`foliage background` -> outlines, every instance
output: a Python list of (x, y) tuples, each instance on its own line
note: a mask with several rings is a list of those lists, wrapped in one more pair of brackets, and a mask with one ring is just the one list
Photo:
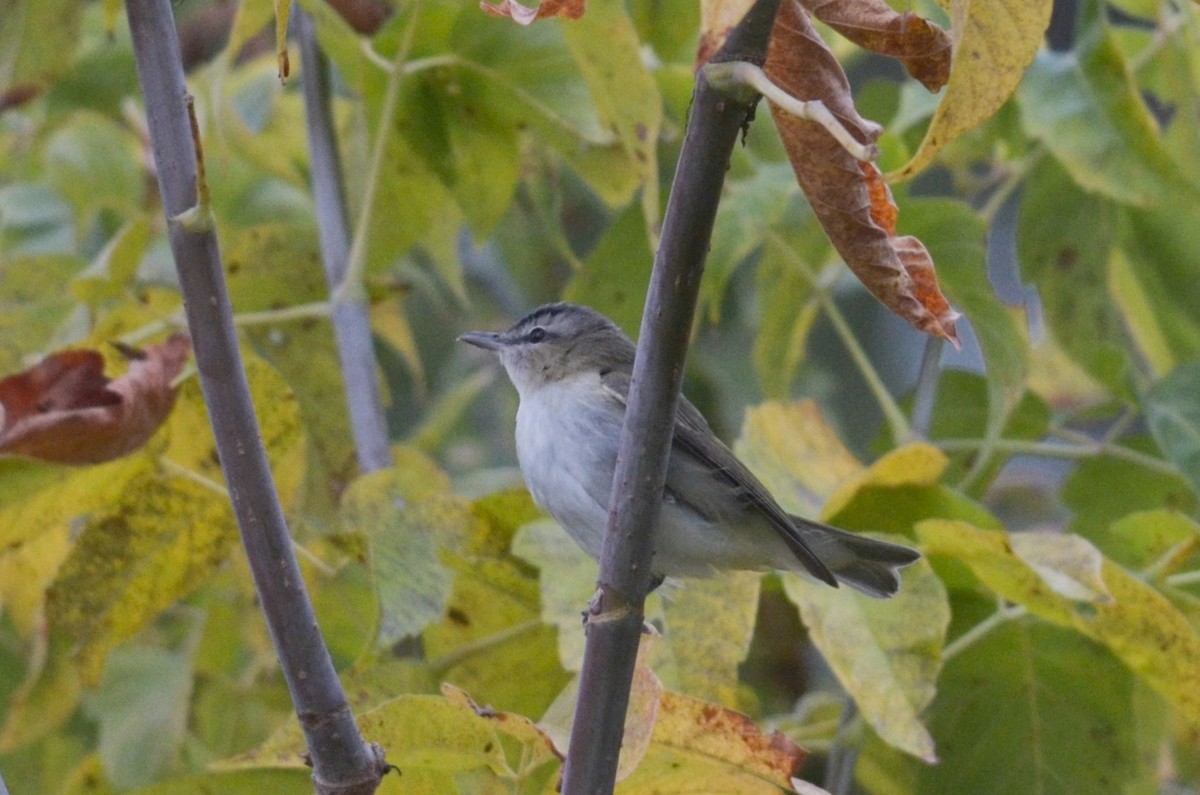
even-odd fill
[[(930, 558), (906, 574), (903, 596), (883, 605), (770, 574), (686, 583), (650, 606), (663, 637), (646, 653), (667, 689), (738, 709), (814, 751), (804, 775), (817, 782), (857, 750), (854, 785), (866, 793), (1195, 791), (1200, 699), (1197, 491), (1200, 487), (1200, 231), (1200, 27), (1189, 2), (1058, 5), (1049, 38), (1013, 95), (990, 120), (949, 144), (915, 180), (894, 185), (902, 233), (919, 235), (933, 254), (946, 293), (967, 318), (962, 352), (932, 348), (848, 279), (798, 191), (766, 112), (733, 160), (711, 255), (685, 391), (788, 506), (852, 529), (908, 535)], [(581, 23), (541, 22), (524, 30), (461, 2), (401, 3), (374, 34), (360, 35), (329, 7), (305, 2), (338, 75), (336, 107), (353, 220), (365, 228), (367, 283), (398, 466), (357, 478), (323, 298), (298, 82), (279, 83), (269, 37), (270, 4), (176, 3), (200, 117), (221, 242), (266, 439), (326, 637), (371, 736), (405, 772), (385, 785), (397, 792), (542, 792), (553, 786), (558, 763), (529, 726), (498, 731), (442, 682), (561, 734), (582, 642), (577, 620), (595, 571), (521, 492), (511, 436), (515, 397), (493, 364), (453, 343), (463, 329), (501, 327), (540, 302), (566, 297), (596, 306), (636, 333), (656, 226), (685, 120), (700, 18), (693, 3), (595, 3)], [(167, 425), (142, 453), (82, 470), (0, 460), (0, 769), (15, 792), (305, 791), (287, 699), (239, 551), (194, 378)], [(178, 303), (123, 13), (118, 3), (0, 2), (0, 179), (0, 373), (62, 346), (151, 339), (178, 323)], [(866, 116), (885, 125), (882, 167), (898, 169), (918, 150), (938, 102), (888, 63), (830, 36)], [(663, 727), (626, 791), (779, 791), (758, 757), (724, 758)], [(952, 5), (956, 27), (1001, 50), (1030, 35), (1003, 27), (1016, 4)], [(910, 407), (919, 390), (937, 390), (929, 423)], [(398, 92), (394, 124), (378, 128), (388, 91)], [(936, 5), (912, 9), (950, 25)], [(920, 371), (923, 348), (943, 366)]]

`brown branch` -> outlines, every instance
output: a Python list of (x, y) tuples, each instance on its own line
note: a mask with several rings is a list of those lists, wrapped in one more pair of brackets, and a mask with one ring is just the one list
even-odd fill
[(169, 239), (177, 268), (200, 380), (231, 500), (262, 607), (311, 755), (314, 783), (319, 794), (355, 795), (373, 793), (386, 769), (381, 748), (366, 743), (358, 731), (319, 629), (298, 567), (269, 468), (241, 360), (216, 234), (207, 219), (207, 207), (198, 206), (197, 137), (189, 121), (186, 90), (170, 0), (128, 0), (126, 6), (164, 209), (169, 222)]
[[(689, 121), (672, 188), (644, 312), (610, 502), (609, 522), (601, 559), (598, 595), (593, 605), (563, 785), (565, 795), (589, 795), (612, 792), (635, 659), (643, 622), (644, 599), (651, 587), (651, 558), (682, 376), (702, 271), (731, 151), (757, 100), (740, 102), (710, 86), (702, 69), (698, 74)], [(710, 62), (743, 60), (762, 65), (780, 0), (758, 0)]]

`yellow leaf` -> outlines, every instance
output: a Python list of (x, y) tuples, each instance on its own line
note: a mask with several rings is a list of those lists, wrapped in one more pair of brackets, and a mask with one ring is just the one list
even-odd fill
[(734, 448), (738, 455), (787, 510), (812, 516), (841, 483), (862, 472), (863, 468), (825, 421), (817, 403), (808, 400), (791, 403), (767, 402), (748, 410), (741, 434)]
[(770, 793), (792, 792), (791, 781), (807, 754), (780, 733), (764, 734), (747, 716), (722, 707), (668, 691), (661, 694), (651, 744), (640, 766), (618, 789), (619, 795), (644, 795), (670, 793), (722, 793), (726, 795), (754, 795)]
[(43, 625), (46, 590), (57, 574), (71, 547), (69, 528), (66, 523), (59, 523), (31, 540), (0, 553), (0, 606), (21, 637), (27, 640)]
[(834, 589), (790, 575), (783, 578), (785, 592), (798, 607), (811, 638), (869, 724), (888, 743), (929, 763), (937, 762), (933, 739), (919, 718), (922, 711), (933, 700), (942, 663), (941, 653), (950, 619), (949, 601), (944, 586), (925, 559), (905, 568), (899, 594), (888, 600), (872, 599), (850, 589)]
[[(169, 464), (161, 466), (154, 446), (124, 460), (130, 468), (116, 496), (88, 517), (48, 596), (47, 613), (52, 631), (73, 640), (72, 657), (85, 684), (97, 682), (110, 648), (139, 632), (152, 618), (210, 577), (223, 564), (239, 537), (229, 500), (222, 487), (218, 461), (198, 383), (193, 379), (182, 386), (177, 405), (161, 435)], [(258, 400), (259, 421), (281, 499), (286, 504), (303, 475), (304, 439), (296, 403), (278, 375), (260, 359), (246, 357), (247, 377)]]
[(1041, 45), (1049, 21), (1052, 4), (1049, 0), (951, 0), (950, 8), (954, 46), (949, 83), (922, 142), (910, 161), (898, 170), (888, 175), (888, 181), (901, 181), (913, 176), (931, 162), (941, 149), (960, 135), (980, 125), (994, 114), (1012, 94)]
[(862, 489), (869, 486), (892, 488), (904, 486), (931, 486), (937, 483), (948, 462), (946, 455), (930, 444), (914, 443), (890, 451), (864, 470), (842, 483), (829, 499), (821, 514), (826, 517), (834, 516), (847, 506)]
[(659, 214), (657, 148), (662, 119), (662, 101), (656, 81), (642, 60), (640, 39), (623, 3), (593, 3), (583, 18), (563, 24), (562, 28), (567, 46), (583, 74), (602, 124), (616, 133), (628, 160), (640, 169), (642, 209), (652, 241), (651, 250), (656, 248)]
[(918, 525), (917, 532), (927, 553), (952, 556), (969, 566), (980, 580), (999, 595), (1054, 623), (1070, 627), (1106, 645), (1114, 655), (1167, 699), (1191, 726), (1200, 728), (1200, 638), (1185, 616), (1161, 593), (1113, 563), (1103, 559), (1099, 576), (1111, 598), (1079, 604), (1059, 594), (1032, 568), (1013, 552), (1006, 534), (978, 529), (964, 522), (929, 520)]
[(75, 713), (82, 691), (79, 673), (69, 661), (61, 642), (52, 642), (44, 669), (32, 670), (29, 676), (12, 697), (0, 734), (0, 753), (7, 753), (24, 746), (58, 729)]
[(1045, 583), (1061, 596), (1076, 601), (1112, 601), (1101, 575), (1104, 556), (1087, 540), (1075, 535), (1032, 531), (1009, 535), (1009, 544), (1015, 554), (1040, 576)]
[(746, 657), (754, 630), (762, 575), (754, 572), (730, 572), (710, 579), (688, 579), (662, 598), (661, 618), (666, 643), (660, 644), (667, 659), (657, 666), (671, 688), (695, 697), (730, 707), (738, 706), (738, 667)]
[(929, 556), (943, 555), (955, 558), (970, 567), (987, 586), (1008, 600), (1020, 604), (1032, 613), (1057, 624), (1069, 625), (1071, 610), (1069, 603), (1055, 592), (1042, 577), (1015, 554), (1009, 543), (1010, 536), (1005, 532), (981, 530), (963, 521), (936, 519), (929, 519), (918, 524), (915, 529), (923, 552)]
[(513, 553), (541, 569), (541, 620), (558, 628), (559, 659), (564, 668), (570, 671), (578, 671), (581, 665), (585, 641), (580, 620), (580, 612), (585, 608), (596, 589), (596, 563), (566, 533), (556, 522), (550, 519), (543, 519), (531, 523), (522, 528), (513, 541)]

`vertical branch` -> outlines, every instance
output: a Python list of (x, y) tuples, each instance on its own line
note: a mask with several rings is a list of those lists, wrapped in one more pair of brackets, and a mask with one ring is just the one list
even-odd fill
[[(651, 559), (683, 370), (700, 280), (730, 154), (754, 104), (734, 99), (710, 86), (702, 69), (698, 74), (688, 125), (672, 188), (646, 300), (625, 419), (621, 435), (599, 577), (599, 591), (593, 604), (563, 784), (565, 795), (592, 795), (613, 790), (636, 653), (642, 628), (645, 597), (651, 586)], [(762, 64), (780, 0), (758, 0), (712, 60), (716, 62), (740, 59)]]
[(294, 5), (292, 19), (299, 43), (303, 68), (302, 81), (310, 159), (310, 168), (322, 260), (331, 297), (331, 317), (343, 378), (352, 431), (360, 470), (368, 472), (389, 467), (393, 462), (378, 380), (366, 300), (361, 291), (340, 290), (346, 276), (350, 250), (350, 232), (343, 188), (342, 172), (331, 109), (327, 60), (319, 48), (311, 18), (299, 5)]
[(926, 340), (918, 374), (911, 419), (912, 432), (919, 438), (928, 438), (940, 376), (940, 361), (945, 342), (944, 338), (929, 336)]
[(266, 619), (310, 751), (314, 782), (319, 793), (373, 793), (385, 768), (382, 750), (365, 742), (358, 731), (320, 632), (299, 570), (268, 465), (241, 360), (216, 236), (204, 207), (197, 207), (199, 144), (189, 123), (184, 79), (170, 0), (128, 0), (126, 6), (162, 199), (204, 396), (235, 515)]

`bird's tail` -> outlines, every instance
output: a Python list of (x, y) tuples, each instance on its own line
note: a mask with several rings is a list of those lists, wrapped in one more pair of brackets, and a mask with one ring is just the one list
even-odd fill
[(839, 581), (875, 598), (890, 598), (899, 588), (899, 569), (919, 559), (921, 555), (917, 551), (905, 546), (844, 531), (793, 515), (792, 521), (804, 542), (828, 568)]

